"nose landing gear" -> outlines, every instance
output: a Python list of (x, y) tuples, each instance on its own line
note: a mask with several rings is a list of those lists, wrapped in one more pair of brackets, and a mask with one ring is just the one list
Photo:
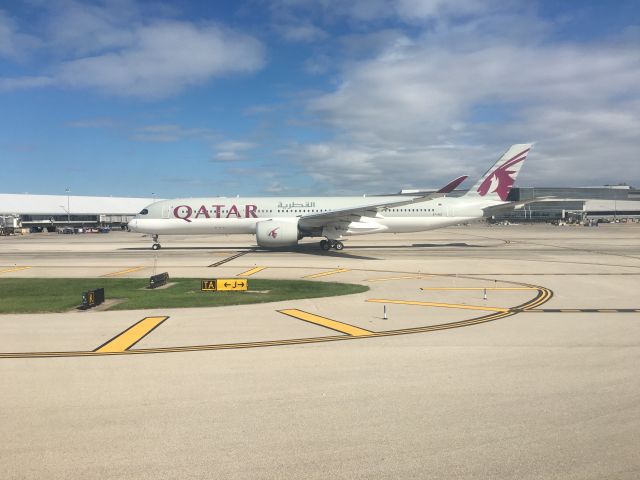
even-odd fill
[(344, 249), (344, 245), (341, 241), (337, 240), (322, 240), (321, 242), (320, 240), (320, 245), (321, 249), (327, 251), (333, 248), (338, 251), (340, 251)]
[(161, 247), (160, 243), (158, 241), (158, 236), (159, 235), (156, 234), (152, 235), (152, 238), (154, 242), (154, 243), (151, 248), (153, 249), (151, 250), (159, 250)]

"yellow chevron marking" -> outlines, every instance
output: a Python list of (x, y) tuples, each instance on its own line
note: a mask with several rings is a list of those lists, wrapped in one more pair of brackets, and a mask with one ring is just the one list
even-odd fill
[(247, 277), (255, 274), (267, 268), (268, 267), (256, 267), (252, 269), (251, 269), (237, 275), (235, 276), (242, 277)]
[(133, 325), (95, 350), (96, 353), (105, 353), (124, 352), (134, 345), (169, 317), (165, 316), (160, 316), (156, 317), (147, 317)]
[(350, 270), (342, 268), (341, 269), (337, 269), (318, 273), (310, 275), (305, 276), (302, 278), (316, 278), (331, 275), (346, 272)]
[(288, 309), (286, 310), (280, 310), (279, 312), (292, 317), (318, 325), (353, 336), (365, 336), (372, 335), (373, 332), (340, 322), (296, 309)]
[(29, 269), (33, 268), (29, 266), (23, 266), (21, 267), (14, 267), (2, 270), (0, 270), (0, 274), (4, 273), (8, 273), (18, 271)]

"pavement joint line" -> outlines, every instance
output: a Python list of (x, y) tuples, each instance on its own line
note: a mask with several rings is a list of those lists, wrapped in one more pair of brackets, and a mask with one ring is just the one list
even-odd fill
[(237, 275), (235, 276), (242, 277), (246, 277), (251, 276), (267, 268), (268, 267), (256, 267), (251, 269)]
[(279, 310), (278, 312), (292, 317), (301, 320), (318, 325), (343, 333), (345, 333), (351, 336), (370, 336), (375, 332), (373, 332), (341, 322), (317, 315), (297, 309), (286, 309), (284, 310)]
[(109, 353), (122, 352), (126, 351), (150, 333), (168, 318), (168, 316), (155, 316), (153, 317), (145, 317), (114, 337), (95, 349), (94, 353)]
[(349, 269), (341, 268), (337, 269), (336, 269), (318, 273), (305, 276), (302, 278), (316, 278), (331, 275), (345, 272), (349, 271)]
[(33, 268), (30, 266), (22, 266), (20, 267), (14, 267), (2, 270), (0, 270), (0, 274), (4, 273), (8, 273), (18, 271), (29, 269)]
[(136, 266), (138, 267), (134, 267), (127, 269), (106, 274), (102, 275), (102, 277), (110, 277), (122, 275), (129, 273), (130, 273), (144, 269), (147, 266)]
[(503, 312), (508, 312), (512, 310), (508, 308), (478, 306), (474, 305), (454, 304), (432, 302), (412, 301), (406, 300), (378, 299), (367, 299), (366, 302), (411, 305), (433, 307), (439, 307), (457, 309), (478, 310), (482, 311)]

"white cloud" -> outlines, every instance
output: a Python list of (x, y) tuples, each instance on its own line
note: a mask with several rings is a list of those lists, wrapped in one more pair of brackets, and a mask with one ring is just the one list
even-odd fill
[(49, 86), (55, 84), (55, 78), (44, 76), (34, 76), (30, 77), (26, 77), (20, 77), (4, 78), (0, 77), (0, 91), (11, 91), (21, 89), (26, 89)]
[(398, 16), (404, 20), (410, 21), (421, 20), (427, 20), (452, 16), (477, 15), (501, 9), (506, 5), (513, 2), (509, 2), (493, 0), (458, 0), (454, 1), (446, 0), (398, 0), (395, 2), (395, 10)]
[(506, 10), (525, 3), (520, 0), (372, 0), (353, 0), (349, 1), (339, 0), (278, 0), (271, 3), (272, 14), (277, 18), (286, 17), (294, 17), (303, 18), (310, 15), (329, 23), (334, 22), (338, 19), (346, 19), (362, 23), (370, 23), (394, 18), (410, 23), (421, 23), (426, 21), (439, 20), (447, 18), (482, 14)]
[(165, 21), (138, 28), (135, 32), (135, 41), (128, 47), (115, 52), (65, 62), (58, 69), (57, 78), (61, 83), (72, 86), (95, 88), (116, 95), (148, 97), (162, 97), (174, 94), (189, 86), (203, 83), (213, 77), (227, 74), (253, 72), (263, 65), (263, 48), (258, 41), (249, 36), (231, 31), (215, 25), (197, 26), (186, 22)]
[(226, 141), (217, 144), (215, 147), (221, 150), (225, 150), (244, 151), (252, 149), (257, 145), (251, 142), (241, 141)]
[(242, 159), (243, 157), (236, 152), (232, 151), (220, 151), (222, 152), (217, 152), (214, 157), (214, 161), (228, 162), (235, 161)]
[(86, 118), (67, 122), (67, 125), (74, 128), (94, 128), (98, 129), (103, 128), (113, 128), (118, 126), (120, 122), (116, 119), (105, 117), (96, 117), (94, 118)]
[(163, 143), (168, 143), (180, 141), (186, 139), (198, 139), (210, 141), (215, 140), (215, 134), (212, 130), (205, 128), (186, 128), (176, 124), (157, 124), (153, 125), (149, 125), (135, 129), (131, 137), (132, 140), (144, 142)]
[(108, 2), (82, 3), (71, 0), (60, 0), (45, 5), (47, 13), (39, 39), (19, 32), (15, 22), (0, 11), (0, 55), (23, 61), (22, 54), (39, 45), (53, 62), (44, 68), (46, 73), (16, 78), (0, 76), (0, 88), (6, 90), (53, 85), (77, 88), (96, 89), (111, 95), (159, 98), (176, 94), (191, 86), (202, 84), (220, 76), (251, 73), (261, 68), (264, 63), (264, 46), (252, 36), (216, 24), (190, 22), (167, 19), (162, 15), (166, 9), (161, 6), (154, 6), (155, 17), (144, 17), (137, 4), (130, 0), (116, 0)]
[(6, 57), (15, 60), (20, 60), (23, 55), (41, 45), (41, 43), (36, 37), (20, 32), (15, 21), (0, 9), (0, 57)]
[[(398, 35), (372, 57), (344, 64), (339, 85), (328, 93), (312, 96), (307, 105), (308, 113), (333, 129), (336, 137), (323, 143), (290, 147), (288, 155), (328, 188), (346, 192), (355, 186), (366, 191), (392, 190), (406, 186), (435, 186), (458, 174), (480, 175), (510, 143), (537, 141), (531, 157), (521, 176), (521, 182), (583, 183), (590, 184), (619, 181), (640, 182), (640, 174), (635, 157), (640, 113), (640, 53), (635, 43), (622, 40), (610, 43), (589, 44), (573, 42), (553, 43), (543, 41), (548, 25), (526, 16), (501, 16), (491, 19), (465, 22), (439, 29), (426, 29), (416, 36)], [(533, 33), (529, 39), (521, 32), (499, 28), (506, 18)], [(448, 149), (433, 148), (441, 145), (451, 145)]]
[(252, 142), (240, 141), (223, 141), (214, 146), (218, 150), (212, 161), (216, 161), (227, 162), (241, 160), (245, 158), (242, 152), (254, 149), (258, 146)]
[(97, 2), (90, 4), (68, 0), (66, 1), (54, 1), (49, 4), (45, 32), (49, 47), (55, 52), (64, 56), (81, 56), (110, 49), (127, 47), (133, 43), (135, 34), (129, 25), (143, 22), (135, 3), (128, 0), (115, 0), (103, 3)]

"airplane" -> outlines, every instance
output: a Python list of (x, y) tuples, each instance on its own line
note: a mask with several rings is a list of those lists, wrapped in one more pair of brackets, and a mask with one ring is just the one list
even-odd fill
[(320, 242), (321, 250), (343, 250), (343, 237), (377, 233), (404, 233), (424, 231), (483, 219), (502, 211), (520, 207), (531, 200), (523, 202), (506, 202), (507, 196), (531, 148), (532, 144), (515, 144), (510, 147), (467, 193), (460, 197), (447, 197), (467, 176), (459, 177), (436, 192), (418, 192), (411, 194), (368, 197), (293, 197), (228, 198), (224, 197), (202, 198), (182, 198), (155, 202), (145, 208), (128, 223), (130, 231), (153, 235), (153, 250), (160, 249), (159, 234), (255, 234), (258, 246), (269, 249), (295, 246), (304, 237), (324, 237)]

